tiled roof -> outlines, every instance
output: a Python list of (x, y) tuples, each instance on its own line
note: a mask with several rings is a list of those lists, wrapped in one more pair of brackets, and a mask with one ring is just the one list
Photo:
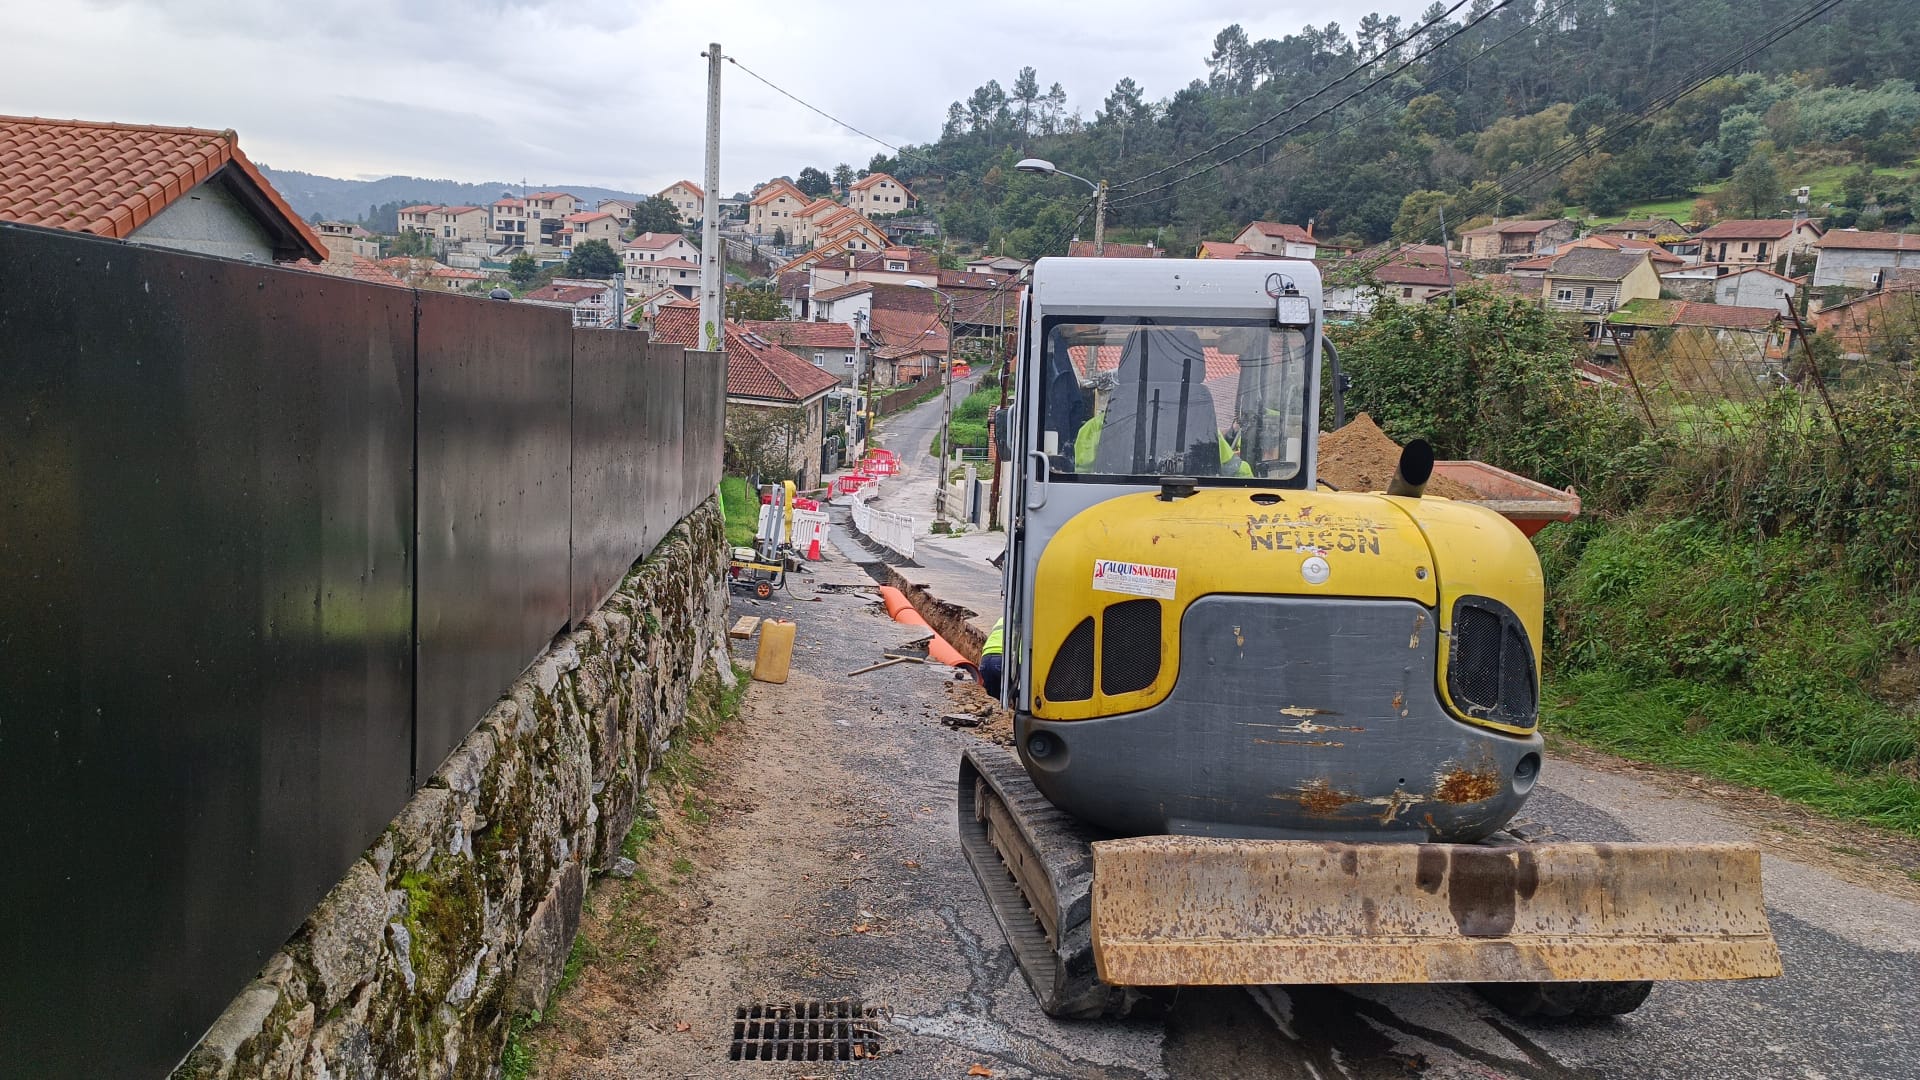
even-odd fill
[(1920, 234), (1847, 230), (1836, 230), (1826, 233), (1821, 239), (1820, 245), (1823, 250), (1920, 251)]
[(526, 294), (523, 299), (530, 301), (569, 304), (576, 304), (589, 299), (604, 296), (607, 289), (588, 286), (564, 285), (548, 285)]
[(504, 197), (495, 201), (491, 205), (497, 208), (505, 208), (524, 207), (526, 200), (513, 197)]
[(637, 236), (624, 245), (625, 249), (662, 250), (670, 247), (686, 239), (681, 234), (664, 232), (660, 233), (647, 232)]
[[(1166, 258), (1166, 250), (1149, 244), (1129, 244), (1109, 242), (1104, 245), (1105, 250), (1102, 258)], [(1070, 257), (1095, 257), (1095, 245), (1090, 241), (1071, 241), (1068, 253)]]
[(1463, 232), (1462, 236), (1525, 234), (1538, 233), (1552, 227), (1563, 223), (1563, 219), (1530, 219), (1491, 224)]
[(235, 132), (0, 116), (0, 219), (124, 239), (200, 183), (227, 169), (242, 200), (275, 238), (275, 258), (325, 260), (328, 249), (240, 150)]
[(1765, 307), (1749, 307), (1671, 300), (1640, 300), (1631, 301), (1609, 316), (1608, 322), (1631, 326), (1690, 326), (1719, 329), (1764, 330), (1772, 327), (1782, 315), (1777, 309)]
[(551, 191), (544, 191), (531, 194), (525, 197), (527, 201), (541, 200), (548, 201), (565, 198), (577, 201), (577, 197), (565, 192)]
[(437, 204), (420, 204), (401, 208), (396, 212), (400, 214), (422, 214), (440, 211), (444, 208)]
[(1693, 236), (1694, 240), (1745, 239), (1761, 239), (1776, 240), (1785, 238), (1792, 233), (1799, 222), (1789, 219), (1760, 219), (1756, 220), (1735, 220), (1723, 221)]
[(692, 191), (697, 198), (704, 199), (704, 191), (700, 186), (689, 180), (681, 180), (661, 190), (657, 195), (664, 198), (668, 193), (678, 187), (684, 187)]
[(1198, 250), (1198, 258), (1223, 259), (1227, 260), (1238, 259), (1252, 250), (1245, 245), (1230, 242), (1209, 240), (1200, 242)]
[(847, 323), (828, 322), (775, 321), (743, 320), (738, 324), (743, 328), (779, 345), (815, 348), (855, 348), (854, 328)]
[[(838, 378), (796, 357), (792, 353), (736, 323), (729, 323), (725, 330), (728, 397), (745, 397), (799, 404), (814, 399), (839, 384)], [(653, 322), (653, 340), (698, 348), (699, 312), (697, 305), (668, 304), (660, 309)]]
[(869, 335), (879, 344), (898, 346), (913, 346), (928, 352), (943, 353), (949, 348), (949, 333), (936, 312), (929, 312), (876, 308), (869, 316)]
[(768, 183), (751, 201), (751, 205), (761, 205), (770, 203), (783, 193), (803, 204), (811, 200), (792, 183), (784, 180), (776, 180)]
[(835, 208), (844, 209), (830, 198), (821, 197), (808, 204), (796, 213), (795, 217), (810, 217), (819, 212)]
[(1249, 227), (1257, 230), (1265, 236), (1277, 237), (1289, 242), (1311, 244), (1315, 242), (1312, 236), (1303, 228), (1291, 224), (1262, 221), (1253, 221)]
[(896, 186), (900, 188), (906, 197), (911, 198), (911, 194), (899, 180), (886, 173), (871, 173), (867, 176), (859, 179), (850, 186), (850, 190), (864, 190), (877, 184), (882, 180), (892, 181)]
[(613, 214), (597, 211), (574, 212), (566, 215), (563, 220), (570, 223), (583, 224), (603, 219), (613, 219)]
[(675, 269), (699, 269), (699, 264), (676, 257), (668, 257), (639, 263), (641, 268), (652, 267)]
[[(874, 284), (869, 282), (855, 282), (815, 292), (812, 298), (816, 301), (831, 301), (871, 291), (875, 288)], [(797, 271), (797, 273), (804, 275), (807, 271)]]
[(1623, 280), (1638, 267), (1647, 262), (1646, 252), (1629, 252), (1579, 248), (1557, 255), (1548, 272), (1551, 276), (1614, 281)]
[(449, 216), (458, 216), (474, 212), (483, 212), (484, 208), (472, 206), (451, 206), (438, 208), (437, 212)]
[(803, 270), (778, 273), (777, 284), (779, 293), (783, 299), (803, 299), (809, 296), (810, 272)]
[(1681, 224), (1670, 219), (1630, 219), (1616, 222), (1596, 229), (1597, 233), (1627, 232), (1631, 231), (1648, 233), (1658, 236), (1687, 236), (1686, 229)]
[(288, 264), (291, 268), (384, 285), (403, 286), (405, 282), (381, 267), (373, 260), (365, 256), (354, 255), (346, 262), (331, 260), (317, 263), (311, 260), (304, 259)]
[(1464, 282), (1468, 278), (1464, 271), (1450, 273), (1444, 268), (1389, 262), (1374, 269), (1372, 277), (1381, 284), (1408, 286), (1447, 287)]

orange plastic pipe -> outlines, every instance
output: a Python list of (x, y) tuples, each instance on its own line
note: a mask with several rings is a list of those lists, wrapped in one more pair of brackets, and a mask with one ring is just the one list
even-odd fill
[[(888, 613), (895, 621), (907, 625), (928, 626), (927, 622), (900, 590), (892, 586), (879, 586), (878, 590)], [(950, 666), (972, 666), (968, 660), (936, 631), (928, 644), (930, 658)]]

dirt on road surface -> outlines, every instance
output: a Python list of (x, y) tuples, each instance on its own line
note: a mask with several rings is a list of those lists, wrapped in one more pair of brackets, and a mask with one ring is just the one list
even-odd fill
[[(960, 750), (997, 734), (998, 715), (981, 726), (949, 726), (942, 717), (978, 711), (986, 700), (933, 665), (902, 663), (849, 678), (913, 634), (889, 620), (871, 595), (822, 591), (815, 600), (736, 601), (737, 613), (794, 618), (800, 627), (790, 682), (752, 687), (739, 728), (710, 747), (711, 779), (701, 794), (710, 819), (672, 858), (679, 869), (597, 886), (656, 890), (667, 925), (645, 956), (600, 956), (558, 1006), (536, 1075), (562, 1077), (1056, 1077), (1507, 1078), (1920, 1078), (1912, 1032), (1920, 1009), (1920, 909), (1894, 889), (1846, 882), (1749, 817), (1738, 803), (1607, 768), (1599, 758), (1552, 762), (1525, 815), (1563, 838), (1603, 841), (1756, 839), (1764, 845), (1769, 908), (1789, 974), (1779, 981), (1661, 986), (1638, 1014), (1598, 1023), (1511, 1021), (1466, 988), (1439, 986), (1193, 990), (1161, 995), (1157, 1015), (1129, 1022), (1054, 1022), (1040, 1014), (958, 849), (953, 785)], [(758, 1062), (731, 1059), (734, 1011), (757, 1003), (853, 999), (876, 1010), (877, 1056), (848, 1061)]]

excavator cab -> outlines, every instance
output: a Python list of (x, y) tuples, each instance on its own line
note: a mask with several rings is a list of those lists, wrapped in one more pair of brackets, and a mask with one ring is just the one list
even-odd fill
[[(1330, 491), (1315, 476), (1321, 370), (1321, 280), (1311, 262), (1047, 259), (1036, 264), (1023, 307), (1012, 407), (999, 423), (1014, 477), (1005, 605), (1005, 703), (1014, 713), (1015, 753), (981, 747), (962, 760), (959, 797), (963, 845), (1044, 1008), (1058, 1016), (1116, 1011), (1148, 986), (1294, 983), (1473, 982), (1520, 1011), (1618, 1013), (1639, 1005), (1651, 980), (1745, 978), (1780, 972), (1761, 901), (1757, 851), (1730, 845), (1531, 844), (1509, 827), (1544, 769), (1538, 717), (1543, 580), (1532, 546), (1510, 522), (1482, 506), (1421, 496), (1424, 473), (1395, 482), (1395, 494)], [(1432, 465), (1417, 446), (1403, 472)]]

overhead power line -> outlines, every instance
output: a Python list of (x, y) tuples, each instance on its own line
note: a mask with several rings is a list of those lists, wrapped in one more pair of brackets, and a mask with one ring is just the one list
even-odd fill
[(1496, 5), (1452, 31), (1440, 40), (1426, 46), (1389, 71), (1377, 76), (1303, 120), (1291, 124), (1266, 139), (1179, 177), (1112, 202), (1110, 208), (1131, 204), (1157, 192), (1170, 189), (1209, 173), (1305, 128), (1352, 99), (1385, 82), (1474, 28), (1511, 4), (1515, 0), (1501, 0)]
[(1315, 90), (1310, 94), (1291, 103), (1278, 112), (1188, 157), (1114, 185), (1111, 190), (1117, 191), (1193, 163), (1290, 114), (1302, 106), (1337, 87), (1366, 69), (1380, 63), (1416, 37), (1437, 25), (1467, 5), (1472, 0), (1458, 0), (1454, 5), (1432, 19), (1410, 31), (1403, 37), (1382, 48), (1377, 55), (1357, 65), (1331, 82)]
[(830, 114), (771, 81), (729, 55), (725, 57), (726, 61), (769, 88), (814, 113), (851, 132), (892, 151), (896, 157), (915, 158), (930, 164), (935, 164), (933, 159), (921, 153), (904, 149)]
[[(1378, 108), (1357, 116), (1337, 117), (1318, 139), (1293, 141), (1276, 154), (1248, 167), (1239, 174), (1243, 176), (1296, 157), (1318, 146), (1340, 132), (1361, 126), (1403, 106), (1413, 97), (1428, 92), (1431, 85), (1448, 79), (1517, 38), (1540, 27), (1574, 1), (1560, 0), (1555, 4), (1544, 8), (1529, 22), (1443, 71), (1427, 76), (1423, 82), (1404, 94), (1391, 97)], [(1132, 197), (1127, 200), (1128, 205), (1138, 208), (1157, 203), (1164, 203), (1180, 196), (1180, 191), (1172, 190), (1152, 198)], [(1217, 189), (1226, 180), (1224, 174), (1214, 172), (1206, 182)]]

